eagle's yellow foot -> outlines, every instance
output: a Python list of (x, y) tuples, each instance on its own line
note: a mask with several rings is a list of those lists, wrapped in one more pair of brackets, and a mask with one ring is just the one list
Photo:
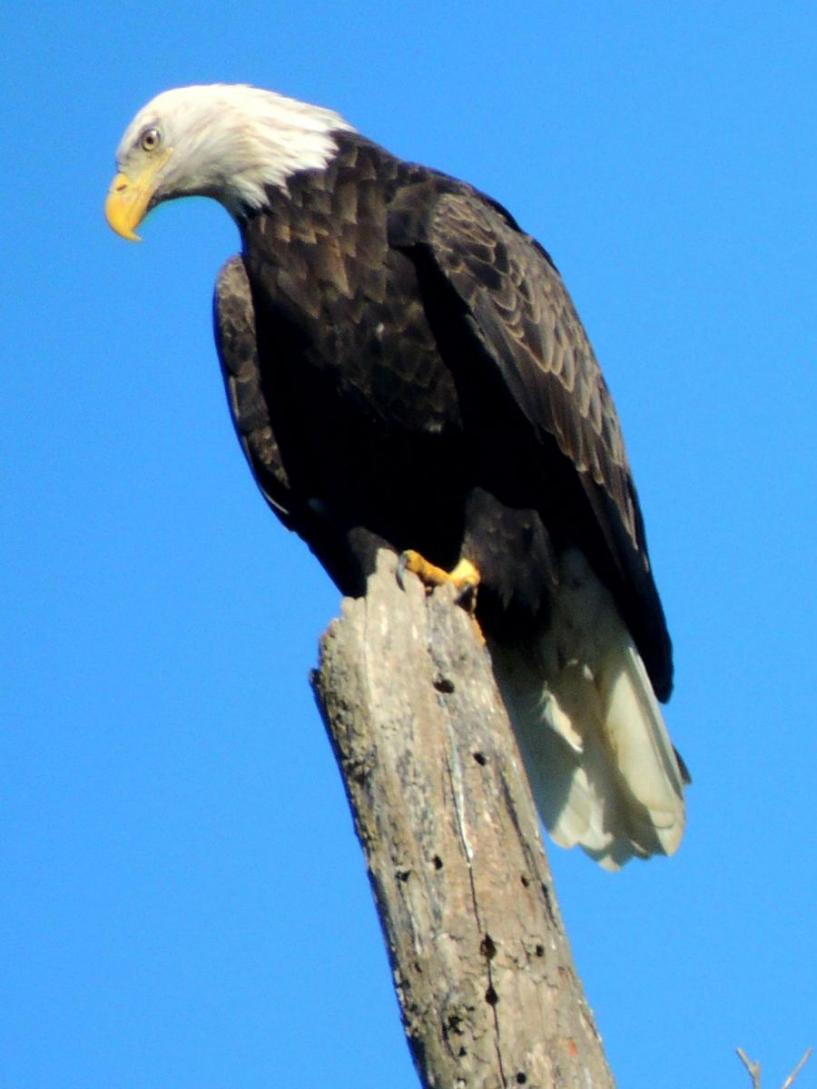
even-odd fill
[(441, 585), (453, 584), (459, 592), (459, 601), (470, 613), (481, 644), (485, 645), (485, 638), (475, 618), (476, 594), (481, 576), (475, 565), (463, 557), (450, 572), (428, 562), (418, 551), (406, 550), (401, 554), (398, 566), (398, 580), (402, 586), (404, 573), (408, 571), (418, 576), (428, 592)]
[(480, 579), (479, 571), (469, 560), (463, 559), (449, 572), (430, 563), (418, 552), (414, 550), (407, 550), (400, 556), (400, 566), (401, 572), (409, 571), (417, 575), (429, 591), (438, 585), (454, 584), (456, 588), (464, 593), (469, 590), (474, 589), (479, 585)]

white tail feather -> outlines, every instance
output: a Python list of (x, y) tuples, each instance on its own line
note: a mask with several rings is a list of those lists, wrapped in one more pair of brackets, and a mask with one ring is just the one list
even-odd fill
[(564, 846), (580, 845), (605, 868), (617, 869), (631, 857), (676, 851), (684, 830), (683, 777), (644, 666), (612, 598), (579, 552), (571, 551), (562, 556), (559, 587), (554, 603), (551, 624), (537, 647), (492, 647), (495, 669), (515, 730), (541, 817), (555, 841)]

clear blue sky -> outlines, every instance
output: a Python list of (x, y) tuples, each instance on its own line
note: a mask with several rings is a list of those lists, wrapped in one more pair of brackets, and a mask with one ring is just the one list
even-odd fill
[[(415, 1089), (375, 915), (341, 785), (306, 682), (319, 634), (338, 606), (335, 592), (304, 547), (279, 527), (258, 496), (231, 432), (212, 343), (209, 310), (213, 277), (238, 240), (225, 213), (203, 200), (169, 205), (148, 221), (142, 246), (128, 246), (106, 228), (100, 210), (123, 126), (157, 90), (191, 81), (247, 81), (332, 106), (393, 151), (466, 178), (501, 200), (554, 254), (583, 316), (619, 405), (646, 515), (653, 558), (676, 646), (677, 683), (667, 720), (694, 774), (687, 837), (678, 857), (607, 875), (579, 854), (550, 850), (576, 959), (621, 1087), (748, 1086), (733, 1047), (762, 1059), (772, 1089), (817, 1035), (814, 659), (817, 640), (815, 409), (817, 402), (817, 9), (809, 3), (415, 3), (266, 0), (235, 5), (120, 1), (116, 6), (8, 3), (2, 11), (2, 329), (2, 731), (0, 735), (0, 1089), (266, 1089), (270, 1086)], [(817, 1059), (797, 1085), (817, 1086)]]

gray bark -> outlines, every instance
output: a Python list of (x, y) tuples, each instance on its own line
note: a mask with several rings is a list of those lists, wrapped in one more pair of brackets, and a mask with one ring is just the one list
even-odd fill
[(510, 725), (495, 686), (489, 658), (466, 611), (456, 606), (448, 586), (428, 597), (417, 580), (409, 575), (404, 592), (396, 581), (394, 557), (382, 552), (365, 599), (343, 601), (342, 615), (324, 634), (314, 686), (346, 787), (381, 920), (407, 1037), (422, 1084), (435, 1089), (496, 1089), (513, 1086), (609, 1089), (614, 1083), (572, 961), (539, 833), (535, 810)]

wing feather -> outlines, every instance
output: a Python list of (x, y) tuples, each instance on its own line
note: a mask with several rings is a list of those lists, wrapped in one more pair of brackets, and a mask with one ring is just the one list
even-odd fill
[(472, 189), (461, 187), (442, 192), (423, 225), (423, 238), (441, 272), (465, 305), (468, 322), (489, 358), (496, 364), (510, 393), (536, 433), (554, 438), (560, 452), (571, 462), (595, 521), (596, 532), (617, 586), (617, 598), (641, 652), (659, 699), (668, 698), (672, 682), (672, 653), (662, 608), (652, 576), (641, 514), (615, 406), (587, 336), (560, 275), (542, 246), (522, 231), (505, 211)]
[(254, 306), (251, 289), (243, 259), (235, 255), (224, 264), (217, 279), (214, 297), (214, 325), (215, 339), (229, 406), (238, 439), (258, 485), (267, 501), (284, 523), (291, 527), (291, 496), (288, 477), (282, 462), (262, 387), (262, 376), (259, 360)]

